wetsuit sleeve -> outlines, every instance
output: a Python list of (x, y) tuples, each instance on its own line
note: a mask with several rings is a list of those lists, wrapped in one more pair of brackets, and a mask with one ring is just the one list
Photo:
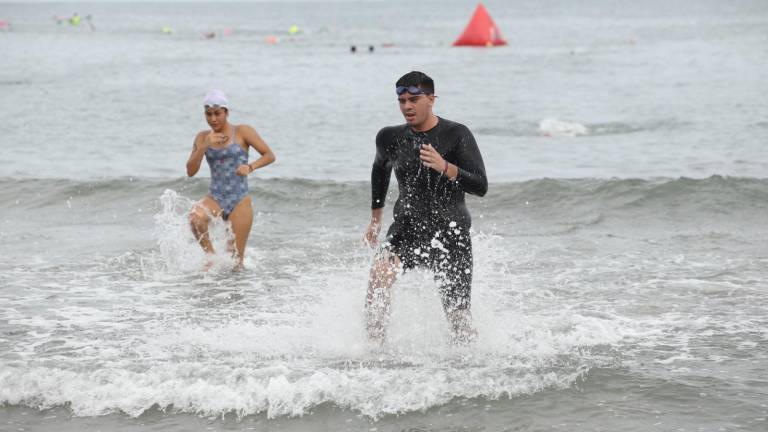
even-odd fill
[(462, 125), (460, 132), (457, 163), (458, 171), (457, 181), (459, 185), (465, 192), (480, 196), (484, 196), (488, 188), (488, 184), (483, 160), (475, 139), (470, 130)]
[(381, 129), (376, 137), (376, 155), (373, 164), (371, 176), (372, 196), (372, 203), (371, 208), (376, 209), (384, 207), (385, 200), (390, 180), (392, 168), (392, 162), (389, 158), (387, 151), (385, 131)]

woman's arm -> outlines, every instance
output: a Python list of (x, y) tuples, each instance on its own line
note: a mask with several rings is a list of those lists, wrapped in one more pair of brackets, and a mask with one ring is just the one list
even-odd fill
[(247, 145), (254, 148), (261, 156), (255, 161), (248, 164), (249, 172), (253, 172), (257, 169), (261, 168), (274, 162), (276, 158), (270, 147), (266, 143), (253, 128), (247, 125), (242, 125), (240, 128), (243, 139)]
[(195, 138), (193, 145), (192, 151), (186, 165), (187, 175), (190, 177), (194, 176), (199, 170), (204, 155), (209, 145), (208, 134), (206, 136), (205, 132), (199, 132)]

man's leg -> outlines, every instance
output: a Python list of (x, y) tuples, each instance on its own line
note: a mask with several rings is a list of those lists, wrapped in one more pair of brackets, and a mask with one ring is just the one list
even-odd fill
[(460, 344), (471, 342), (477, 339), (478, 334), (472, 323), (472, 316), (470, 311), (471, 279), (463, 278), (452, 272), (445, 274), (438, 274), (435, 278), (439, 286), (443, 309), (451, 330), (451, 339), (453, 343)]
[(386, 330), (389, 323), (391, 298), (391, 288), (397, 277), (401, 269), (401, 262), (398, 256), (387, 250), (383, 249), (382, 251), (376, 254), (370, 274), (365, 308), (366, 320), (366, 327), (369, 339), (383, 344), (386, 335)]
[(450, 311), (446, 311), (446, 317), (451, 327), (451, 342), (455, 344), (464, 344), (474, 342), (478, 337), (478, 333), (472, 323), (472, 317), (469, 309), (455, 309)]
[(442, 304), (446, 318), (450, 324), (452, 343), (461, 344), (472, 342), (477, 339), (478, 334), (472, 323), (472, 316), (470, 311), (471, 301), (471, 290), (473, 271), (473, 262), (471, 240), (468, 229), (457, 229), (445, 237), (444, 247), (449, 248), (435, 267), (436, 273), (435, 280), (439, 284)]

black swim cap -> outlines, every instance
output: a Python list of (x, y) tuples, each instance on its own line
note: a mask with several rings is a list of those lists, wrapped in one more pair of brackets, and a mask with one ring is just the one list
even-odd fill
[(399, 78), (396, 83), (396, 87), (401, 87), (416, 86), (423, 90), (425, 93), (434, 94), (434, 80), (424, 73), (419, 71), (412, 71)]

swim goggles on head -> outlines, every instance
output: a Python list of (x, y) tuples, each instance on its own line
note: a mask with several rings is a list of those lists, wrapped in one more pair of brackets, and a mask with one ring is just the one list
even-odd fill
[(407, 92), (412, 95), (414, 95), (431, 94), (427, 91), (424, 91), (424, 90), (416, 86), (410, 85), (412, 86), (397, 86), (396, 89), (396, 93), (398, 96), (403, 94)]

